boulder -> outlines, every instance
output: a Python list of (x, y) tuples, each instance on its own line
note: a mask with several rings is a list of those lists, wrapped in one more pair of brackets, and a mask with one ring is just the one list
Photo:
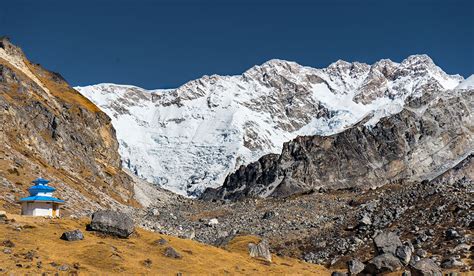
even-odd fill
[(378, 253), (381, 254), (386, 253), (390, 253), (395, 256), (396, 250), (399, 246), (403, 246), (397, 234), (393, 232), (384, 232), (379, 234), (374, 238), (374, 243)]
[(445, 269), (451, 269), (459, 267), (462, 267), (466, 265), (460, 260), (455, 257), (450, 257), (448, 258), (443, 260), (441, 264), (441, 267)]
[(471, 247), (471, 246), (465, 243), (464, 243), (457, 245), (453, 250), (454, 253), (458, 252), (465, 253), (469, 252), (469, 251)]
[(269, 219), (273, 218), (277, 216), (277, 213), (275, 211), (269, 210), (271, 211), (267, 211), (263, 214), (262, 219)]
[(263, 239), (257, 244), (253, 243), (249, 243), (248, 246), (249, 254), (251, 257), (258, 258), (262, 258), (270, 262), (272, 261), (269, 244), (267, 240)]
[(147, 259), (143, 261), (143, 265), (148, 268), (151, 268), (152, 264), (152, 260), (148, 258)]
[(150, 210), (150, 214), (153, 216), (158, 217), (160, 214), (159, 210), (157, 209), (159, 208), (153, 208)]
[(67, 231), (62, 234), (60, 238), (67, 241), (74, 241), (83, 240), (84, 238), (83, 233), (79, 230), (78, 229), (71, 231)]
[(360, 273), (364, 270), (365, 266), (362, 262), (357, 259), (352, 259), (354, 260), (350, 260), (347, 264), (348, 266), (348, 270), (350, 274), (351, 275), (356, 275)]
[(66, 264), (64, 264), (58, 267), (59, 272), (60, 271), (68, 271), (70, 269), (68, 265)]
[(365, 268), (365, 272), (372, 274), (376, 274), (396, 271), (402, 268), (402, 265), (399, 259), (392, 254), (390, 253), (385, 253), (375, 257), (369, 261)]
[(346, 276), (349, 275), (345, 272), (339, 271), (335, 271), (331, 273), (331, 276)]
[(134, 223), (132, 219), (127, 214), (115, 211), (110, 210), (98, 211), (92, 214), (92, 220), (89, 226), (90, 230), (96, 231), (115, 236), (122, 238), (126, 238), (131, 235), (134, 231)]
[(6, 211), (0, 211), (0, 221), (6, 220), (7, 218)]
[(172, 247), (167, 247), (164, 252), (164, 254), (166, 257), (178, 259), (182, 258), (181, 254), (178, 252)]
[(410, 262), (414, 249), (413, 245), (411, 243), (407, 243), (403, 245), (398, 247), (397, 247), (395, 255), (397, 257), (400, 259), (403, 265), (408, 265)]
[(372, 224), (371, 218), (370, 218), (369, 214), (365, 213), (361, 216), (360, 223), (359, 221), (360, 225), (362, 225), (367, 226)]
[(421, 249), (417, 249), (415, 253), (415, 254), (421, 258), (424, 258), (428, 256), (428, 252), (426, 250), (419, 248)]
[(164, 238), (161, 238), (153, 242), (154, 245), (164, 245), (168, 243)]
[(180, 230), (177, 234), (178, 237), (184, 239), (191, 239), (191, 240), (195, 238), (196, 233), (194, 229), (192, 228), (185, 228), (187, 229)]
[(220, 223), (219, 222), (217, 218), (212, 218), (212, 220), (211, 218), (207, 224), (208, 226), (212, 226), (211, 227), (216, 225)]
[(432, 260), (428, 258), (424, 258), (417, 262), (409, 268), (413, 276), (442, 276), (442, 274), (441, 270), (436, 263)]
[(10, 240), (4, 240), (3, 242), (2, 240), (2, 245), (5, 247), (11, 247), (9, 248), (15, 247), (15, 244)]
[(460, 238), (461, 236), (454, 228), (451, 228), (447, 229), (445, 233), (446, 239), (450, 240)]

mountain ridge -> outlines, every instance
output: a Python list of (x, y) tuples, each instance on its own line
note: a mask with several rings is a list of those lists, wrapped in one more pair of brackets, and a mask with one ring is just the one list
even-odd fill
[(472, 112), (474, 100), (472, 90), (465, 91), (448, 91), (440, 95), (432, 95), (421, 103), (417, 99), (408, 102), (401, 112), (381, 119), (375, 126), (367, 126), (362, 123), (342, 132), (327, 136), (300, 136), (284, 144), (283, 150), (280, 155), (273, 154), (264, 156), (257, 161), (246, 166), (242, 166), (234, 173), (228, 176), (222, 187), (216, 189), (208, 188), (203, 195), (203, 199), (241, 199), (247, 197), (286, 197), (296, 194), (318, 190), (341, 189), (365, 190), (374, 189), (397, 180), (407, 180), (413, 182), (429, 181), (448, 170), (471, 154), (474, 147)]
[(117, 131), (123, 164), (142, 178), (178, 193), (189, 196), (198, 196), (208, 187), (216, 187), (222, 184), (226, 175), (242, 165), (256, 160), (265, 153), (278, 153), (284, 143), (299, 135), (327, 135), (339, 132), (372, 113), (372, 119), (368, 124), (375, 124), (380, 118), (400, 111), (406, 98), (410, 96), (417, 97), (425, 93), (455, 88), (463, 79), (460, 75), (451, 76), (444, 73), (427, 55), (413, 55), (398, 63), (387, 60), (382, 60), (371, 65), (357, 62), (352, 63), (338, 61), (321, 70), (282, 60), (274, 59), (246, 70), (242, 75), (230, 76), (213, 75), (190, 81), (176, 89), (156, 90), (146, 90), (138, 87), (103, 84), (75, 88), (110, 116)]

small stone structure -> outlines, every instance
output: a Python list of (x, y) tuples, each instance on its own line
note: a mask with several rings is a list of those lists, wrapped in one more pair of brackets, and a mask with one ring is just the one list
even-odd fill
[(29, 188), (30, 196), (19, 199), (22, 206), (21, 214), (31, 216), (46, 216), (57, 217), (61, 214), (59, 214), (60, 205), (64, 204), (63, 200), (53, 197), (52, 194), (56, 189), (50, 186), (48, 186), (49, 180), (39, 178), (33, 181), (32, 181), (35, 185)]

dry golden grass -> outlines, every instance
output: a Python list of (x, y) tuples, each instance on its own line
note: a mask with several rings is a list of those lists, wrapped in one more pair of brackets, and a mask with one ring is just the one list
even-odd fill
[(25, 63), (27, 66), (50, 91), (54, 96), (59, 98), (66, 102), (74, 105), (83, 107), (88, 110), (92, 112), (100, 112), (99, 108), (89, 100), (77, 91), (70, 87), (66, 81), (61, 80), (51, 72), (43, 68), (39, 65), (32, 63), (25, 59)]
[[(137, 229), (137, 234), (128, 239), (120, 239), (109, 237), (102, 237), (92, 232), (84, 231), (88, 220), (32, 218), (15, 215), (7, 215), (16, 221), (8, 224), (0, 224), (0, 247), (3, 251), (1, 242), (9, 238), (15, 245), (12, 254), (5, 254), (0, 251), (0, 268), (19, 274), (50, 272), (58, 272), (58, 268), (50, 264), (62, 265), (67, 264), (70, 268), (69, 272), (76, 271), (80, 274), (116, 274), (120, 273), (129, 274), (176, 275), (179, 271), (185, 275), (222, 275), (226, 274), (269, 275), (330, 275), (329, 271), (323, 267), (306, 263), (293, 259), (273, 256), (273, 264), (262, 260), (250, 258), (247, 252), (247, 243), (259, 240), (255, 237), (237, 237), (224, 249), (203, 244), (190, 240), (186, 240)], [(84, 233), (85, 239), (81, 241), (70, 242), (64, 241), (59, 238), (64, 231), (78, 229)], [(168, 246), (172, 246), (182, 255), (182, 259), (172, 259), (164, 256), (163, 251)], [(25, 259), (26, 253), (33, 250), (36, 254), (32, 261)], [(158, 245), (154, 242), (162, 237), (169, 242), (165, 245)], [(152, 262), (148, 268), (143, 262), (148, 259)], [(23, 226), (21, 231), (15, 230), (15, 224)], [(40, 260), (42, 268), (36, 267)], [(74, 268), (74, 263), (79, 269)]]

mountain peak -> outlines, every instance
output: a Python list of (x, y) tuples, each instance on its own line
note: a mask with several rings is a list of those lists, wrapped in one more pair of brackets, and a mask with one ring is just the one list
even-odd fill
[(351, 63), (344, 60), (339, 59), (335, 62), (331, 63), (328, 67), (329, 68), (335, 68), (346, 67), (351, 66)]
[(0, 39), (0, 48), (4, 50), (6, 54), (13, 57), (17, 57), (24, 58), (25, 56), (21, 48), (11, 43), (10, 39), (6, 36), (1, 36)]
[(426, 54), (415, 54), (408, 56), (404, 61), (403, 59), (402, 63), (421, 63), (430, 64), (434, 64), (433, 60)]
[(418, 54), (414, 55), (410, 55), (399, 64), (403, 67), (408, 68), (411, 70), (419, 71), (420, 70), (433, 70), (440, 71), (444, 72), (441, 68), (437, 67), (433, 60), (427, 55), (425, 54)]
[(302, 66), (294, 61), (290, 61), (278, 59), (272, 59), (262, 63), (264, 64), (254, 66), (248, 70), (247, 71), (247, 72), (256, 70), (257, 71), (267, 71), (273, 69), (281, 69), (285, 70), (294, 71), (297, 69), (295, 68), (301, 68)]
[(267, 61), (260, 65), (260, 66), (271, 65), (269, 66), (281, 65), (296, 64), (296, 62), (286, 60), (278, 59), (274, 58)]

